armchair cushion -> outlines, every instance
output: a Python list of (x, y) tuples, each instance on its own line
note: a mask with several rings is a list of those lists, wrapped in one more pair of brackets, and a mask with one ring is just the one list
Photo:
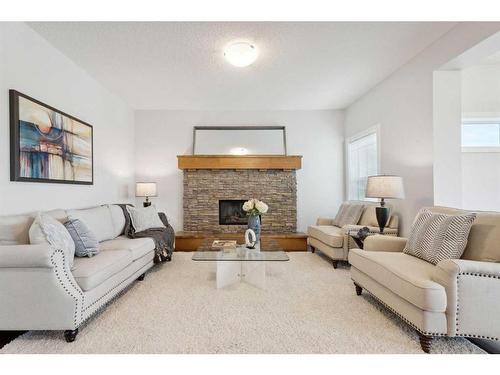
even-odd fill
[(435, 266), (430, 263), (410, 255), (398, 252), (375, 252), (356, 249), (351, 249), (349, 253), (349, 261), (353, 267), (367, 275), (405, 300), (419, 308), (426, 311), (437, 312), (443, 312), (446, 310), (447, 300), (445, 289), (442, 285), (432, 280), (432, 276)]
[(315, 238), (320, 241), (329, 246), (337, 248), (341, 248), (343, 245), (344, 231), (340, 228), (335, 226), (327, 225), (318, 225), (314, 226), (308, 226), (308, 236)]

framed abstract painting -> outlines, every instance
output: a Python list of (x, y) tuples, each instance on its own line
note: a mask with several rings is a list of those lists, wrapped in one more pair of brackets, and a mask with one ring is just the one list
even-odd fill
[(78, 119), (19, 92), (10, 89), (10, 119), (11, 181), (43, 182), (93, 185), (93, 127)]

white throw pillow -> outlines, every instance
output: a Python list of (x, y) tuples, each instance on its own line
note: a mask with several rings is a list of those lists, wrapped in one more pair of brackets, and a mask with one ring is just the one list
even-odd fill
[(127, 206), (126, 208), (130, 215), (131, 223), (133, 227), (136, 232), (141, 232), (148, 229), (155, 228), (165, 228), (165, 226), (159, 217), (156, 209), (153, 205), (145, 208), (138, 208)]
[(75, 251), (75, 245), (68, 231), (64, 226), (64, 225), (54, 218), (46, 214), (38, 213), (35, 219), (29, 230), (29, 238), (31, 244), (49, 244), (56, 249), (62, 250), (67, 257), (71, 268), (73, 266), (74, 257)]

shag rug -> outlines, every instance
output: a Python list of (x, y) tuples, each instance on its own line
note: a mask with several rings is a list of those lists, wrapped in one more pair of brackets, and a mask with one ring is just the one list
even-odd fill
[[(341, 265), (335, 271), (325, 258), (318, 254), (299, 252), (289, 254), (290, 262), (268, 262), (267, 267), (267, 290), (262, 290), (245, 283), (236, 284), (220, 290), (215, 289), (215, 270), (212, 262), (195, 262), (191, 260), (192, 253), (174, 253), (173, 261), (154, 268), (147, 273), (144, 281), (136, 282), (84, 326), (80, 328), (80, 332), (75, 342), (66, 344), (61, 331), (31, 331), (21, 336), (3, 348), (0, 353), (268, 353), (422, 353), (416, 332), (365, 292), (360, 297), (356, 296), (347, 265)], [(464, 338), (436, 338), (433, 344), (432, 353), (484, 353), (476, 346)]]

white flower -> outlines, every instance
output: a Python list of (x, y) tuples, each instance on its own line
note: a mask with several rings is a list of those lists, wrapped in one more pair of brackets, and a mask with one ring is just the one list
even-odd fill
[(246, 201), (243, 205), (243, 210), (247, 212), (252, 210), (254, 208), (254, 204), (253, 199)]
[(268, 205), (261, 201), (257, 201), (255, 204), (255, 208), (261, 213), (263, 214), (267, 213), (268, 209)]

